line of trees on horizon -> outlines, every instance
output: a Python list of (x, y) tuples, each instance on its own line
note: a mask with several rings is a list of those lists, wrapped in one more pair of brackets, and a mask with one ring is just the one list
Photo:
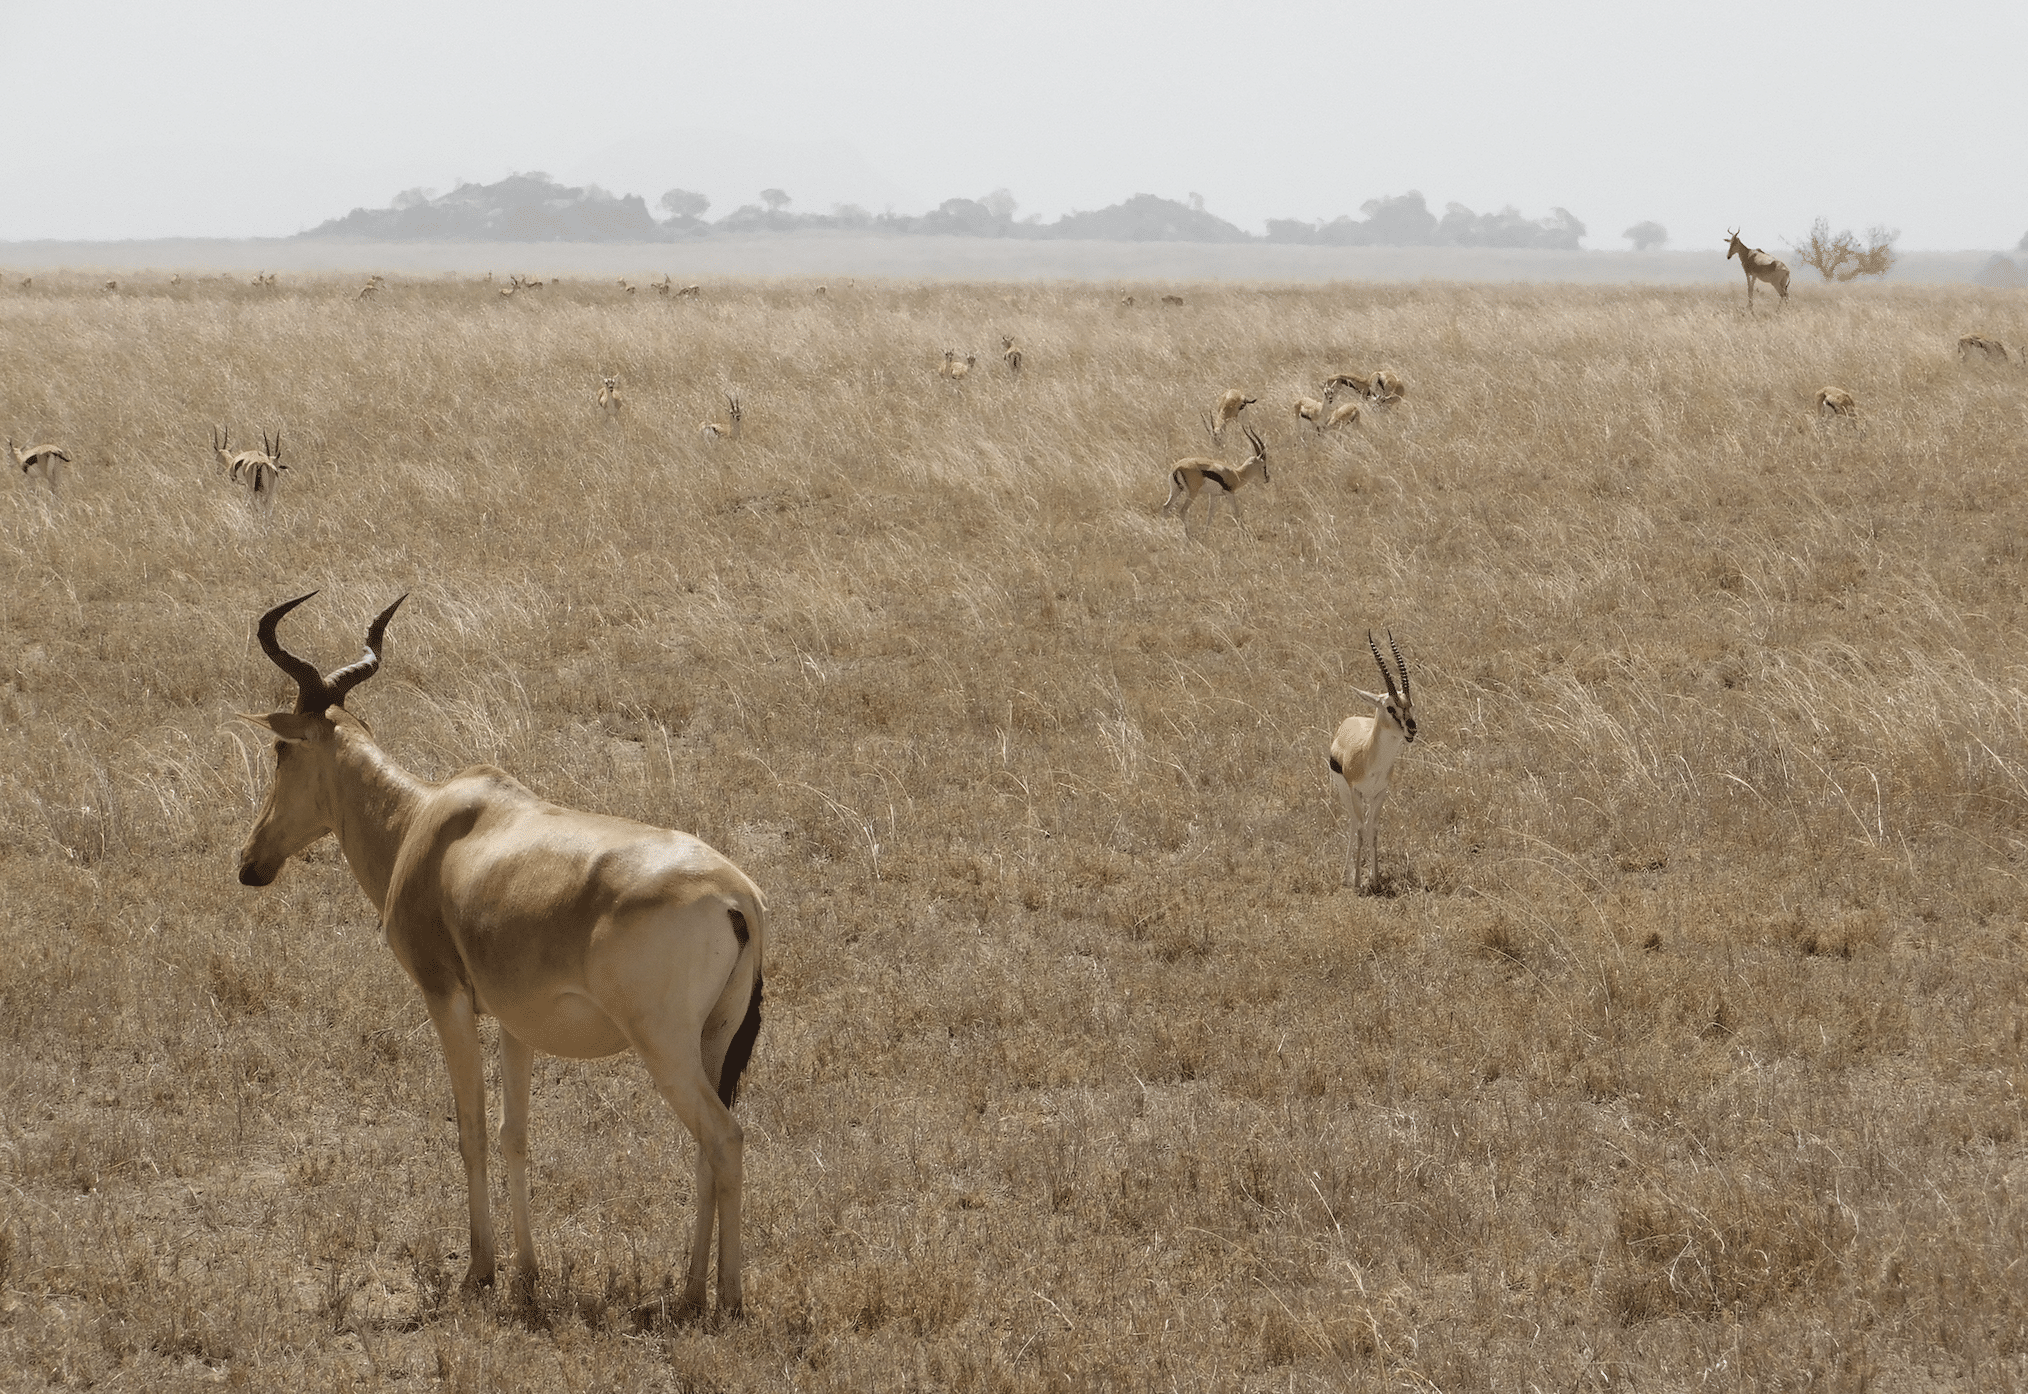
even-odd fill
[[(834, 205), (829, 213), (793, 212), (791, 195), (778, 187), (708, 223), (709, 197), (694, 191), (673, 187), (658, 198), (659, 220), (641, 195), (615, 195), (595, 185), (566, 186), (537, 171), (513, 174), (491, 185), (465, 183), (445, 194), (419, 187), (397, 194), (386, 209), (359, 208), (299, 235), (380, 240), (679, 241), (713, 236), (815, 230), (854, 230), (895, 235), (1232, 243), (1251, 242), (1356, 246), (1452, 246), (1578, 250), (1586, 225), (1560, 206), (1544, 219), (1528, 220), (1512, 207), (1483, 215), (1453, 201), (1440, 216), (1431, 211), (1420, 191), (1366, 201), (1358, 219), (1344, 216), (1328, 221), (1269, 220), (1264, 238), (1206, 211), (1202, 197), (1193, 193), (1182, 202), (1142, 193), (1095, 212), (1072, 212), (1046, 224), (1036, 215), (1017, 219), (1018, 203), (1002, 188), (976, 199), (954, 198), (921, 215), (871, 212), (854, 204)], [(1645, 228), (1667, 239), (1657, 224)]]

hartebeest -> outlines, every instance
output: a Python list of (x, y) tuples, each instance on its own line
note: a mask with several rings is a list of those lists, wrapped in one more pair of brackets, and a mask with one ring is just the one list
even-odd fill
[(496, 767), (471, 766), (441, 783), (423, 781), (398, 765), (343, 703), (381, 667), (385, 631), (399, 598), (370, 623), (362, 659), (329, 675), (281, 646), (276, 625), (308, 595), (269, 609), (256, 630), (264, 651), (298, 686), (294, 711), (244, 716), (276, 737), (277, 769), (239, 856), (239, 881), (255, 887), (271, 884), (288, 858), (333, 832), (356, 879), (377, 910), (390, 949), (423, 996), (444, 1051), (456, 1104), (459, 1144), (467, 1179), (471, 1246), (466, 1289), (492, 1284), (497, 1255), (489, 1204), (485, 1081), (478, 1018), (489, 1013), (500, 1022), (503, 1151), (520, 1281), (531, 1294), (536, 1272), (528, 1202), (528, 1125), (532, 1059), (536, 1051), (579, 1060), (635, 1051), (663, 1098), (698, 1142), (697, 1217), (682, 1307), (702, 1310), (715, 1223), (718, 1231), (718, 1308), (726, 1316), (741, 1308), (742, 1129), (729, 1111), (760, 1028), (765, 907), (759, 890), (731, 861), (691, 835), (546, 803)]
[(1749, 308), (1751, 312), (1756, 281), (1770, 284), (1784, 304), (1789, 297), (1790, 270), (1785, 263), (1759, 249), (1746, 247), (1736, 231), (1729, 232), (1728, 260), (1737, 255), (1747, 278)]
[(1170, 492), (1161, 511), (1167, 516), (1181, 498), (1181, 515), (1186, 521), (1191, 506), (1201, 493), (1207, 497), (1206, 522), (1215, 517), (1216, 504), (1222, 499), (1227, 501), (1235, 521), (1241, 521), (1239, 491), (1257, 477), (1263, 484), (1270, 483), (1266, 445), (1250, 425), (1242, 425), (1253, 452), (1247, 460), (1236, 468), (1206, 457), (1190, 457), (1177, 461), (1170, 471)]
[(1402, 750), (1416, 738), (1417, 730), (1405, 664), (1389, 632), (1390, 645), (1399, 673), (1399, 687), (1368, 630), (1369, 647), (1384, 679), (1385, 695), (1354, 688), (1355, 693), (1376, 708), (1371, 716), (1349, 716), (1338, 726), (1328, 756), (1333, 790), (1353, 821), (1348, 836), (1344, 884), (1358, 888), (1361, 861), (1369, 848), (1371, 857), (1370, 888), (1378, 887), (1377, 819), (1388, 789), (1392, 769)]

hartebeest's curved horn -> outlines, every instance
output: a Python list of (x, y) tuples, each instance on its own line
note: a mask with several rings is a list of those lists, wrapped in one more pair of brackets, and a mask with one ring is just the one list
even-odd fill
[(1388, 694), (1400, 701), (1405, 701), (1397, 688), (1394, 675), (1388, 668), (1369, 629), (1368, 634), (1369, 645), (1385, 684)]
[(407, 597), (405, 592), (381, 612), (369, 625), (364, 656), (360, 660), (333, 673), (325, 681), (328, 705), (341, 705), (348, 692), (378, 672), (383, 654), (384, 634), (389, 620)]
[(1389, 630), (1390, 648), (1400, 675), (1401, 695), (1404, 703), (1412, 703), (1409, 677), (1397, 644), (1392, 637), (1391, 630)]
[(314, 591), (276, 606), (264, 614), (258, 625), (258, 635), (262, 648), (274, 663), (297, 682), (299, 692), (296, 712), (301, 713), (320, 711), (331, 702), (325, 681), (314, 665), (286, 650), (276, 636), (277, 625), (283, 617), (318, 593)]

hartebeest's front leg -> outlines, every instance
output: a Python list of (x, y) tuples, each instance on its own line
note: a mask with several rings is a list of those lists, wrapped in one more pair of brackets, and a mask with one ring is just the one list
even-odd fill
[(500, 1034), (500, 1058), (503, 1118), (499, 1141), (506, 1168), (514, 1239), (518, 1289), (531, 1296), (538, 1273), (533, 1245), (528, 1198), (528, 1129), (533, 1048), (503, 1028)]
[(483, 1063), (473, 1004), (467, 992), (457, 989), (445, 997), (429, 996), (426, 1003), (442, 1045), (456, 1103), (460, 1150), (467, 1176), (471, 1250), (469, 1268), (462, 1285), (467, 1292), (492, 1285), (496, 1274), (496, 1249), (488, 1202), (487, 1131)]

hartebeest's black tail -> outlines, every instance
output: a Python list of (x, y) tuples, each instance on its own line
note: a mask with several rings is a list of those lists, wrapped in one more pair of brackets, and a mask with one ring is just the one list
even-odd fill
[[(756, 958), (753, 981), (743, 1019), (729, 1042), (720, 1072), (717, 1088), (721, 1101), (728, 1109), (734, 1104), (742, 1075), (750, 1060), (761, 1025), (763, 990), (763, 964)], [(751, 945), (749, 928), (744, 913), (732, 908), (728, 914), (743, 951), (758, 953), (758, 946)]]
[(735, 1101), (741, 1077), (750, 1059), (761, 1026), (763, 986), (763, 976), (757, 967), (745, 1017), (729, 1043), (718, 1084), (719, 1098), (729, 1109)]

